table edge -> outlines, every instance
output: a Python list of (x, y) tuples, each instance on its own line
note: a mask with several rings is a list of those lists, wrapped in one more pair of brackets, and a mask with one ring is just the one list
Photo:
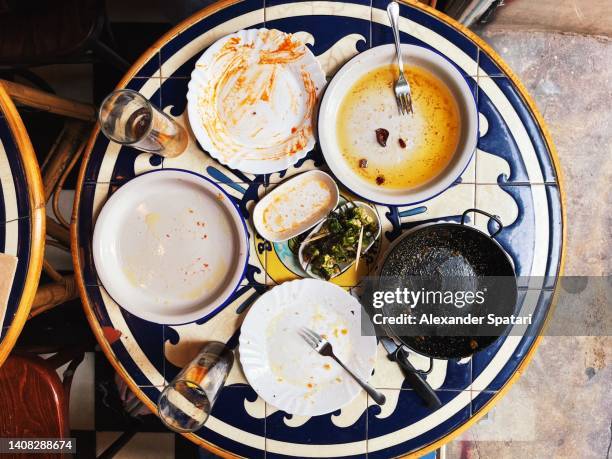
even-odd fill
[(42, 178), (37, 158), (26, 129), (15, 105), (0, 82), (0, 105), (5, 114), (5, 118), (14, 137), (23, 163), (28, 189), (28, 194), (30, 209), (29, 221), (31, 234), (31, 239), (26, 279), (17, 310), (10, 327), (0, 345), (0, 367), (7, 358), (15, 344), (29, 316), (31, 307), (38, 287), (43, 264), (45, 241), (45, 196)]
[[(431, 7), (420, 3), (416, 0), (398, 0), (403, 3), (426, 12), (462, 33), (471, 40), (495, 62), (516, 86), (522, 98), (526, 102), (538, 124), (550, 153), (557, 180), (561, 203), (562, 238), (560, 259), (557, 271), (557, 279), (564, 272), (566, 249), (566, 213), (565, 209), (566, 197), (562, 172), (557, 152), (546, 124), (529, 93), (517, 76), (490, 45), (473, 32), (452, 18)], [(71, 249), (75, 271), (75, 276), (85, 313), (98, 342), (109, 361), (135, 394), (155, 414), (155, 406), (139, 388), (117, 360), (102, 332), (89, 301), (81, 272), (78, 254), (78, 207), (88, 161), (99, 130), (97, 125), (92, 133), (84, 154), (76, 189), (71, 228)], [(400, 457), (409, 458), (416, 458), (433, 451), (449, 442), (468, 429), (494, 407), (504, 396), (525, 371), (532, 359), (543, 337), (541, 332), (531, 345), (525, 356), (512, 375), (495, 395), (478, 411), (464, 423), (438, 440), (419, 449)], [(163, 35), (139, 57), (118, 84), (116, 88), (122, 88), (134, 78), (140, 68), (169, 41), (194, 23), (243, 0), (220, 0), (188, 17)], [(239, 457), (208, 443), (194, 434), (183, 434), (186, 438), (220, 456), (231, 458)], [(558, 284), (555, 280), (555, 287), (553, 297), (543, 325), (543, 330), (548, 326), (558, 298)]]

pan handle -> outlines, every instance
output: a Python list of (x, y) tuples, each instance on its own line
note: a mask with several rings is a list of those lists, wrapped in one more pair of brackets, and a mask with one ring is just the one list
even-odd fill
[(461, 224), (464, 225), (467, 214), (471, 212), (479, 213), (488, 217), (492, 219), (497, 223), (498, 227), (497, 231), (496, 231), (489, 237), (493, 238), (500, 233), (504, 226), (498, 216), (494, 215), (482, 210), (474, 208), (470, 208), (465, 211), (462, 215)]
[(424, 400), (429, 408), (433, 410), (440, 408), (442, 404), (439, 398), (434, 390), (421, 373), (409, 362), (407, 352), (405, 352), (401, 346), (396, 350), (395, 359), (399, 365), (405, 377), (418, 395)]

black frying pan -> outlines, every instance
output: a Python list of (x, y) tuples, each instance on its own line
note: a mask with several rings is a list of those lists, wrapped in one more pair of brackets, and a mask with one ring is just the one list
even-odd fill
[[(494, 238), (504, 227), (497, 217), (477, 209), (468, 209), (462, 215), (461, 224), (450, 223), (434, 224), (419, 228), (407, 234), (392, 247), (381, 269), (381, 278), (413, 279), (418, 277), (439, 278), (441, 283), (450, 278), (464, 282), (464, 290), (477, 289), (480, 280), (494, 276), (510, 280), (505, 283), (503, 293), (496, 298), (495, 309), (496, 314), (510, 315), (514, 312), (517, 296), (516, 278), (512, 263), (508, 255)], [(499, 331), (491, 336), (482, 336), (476, 333), (472, 336), (453, 336), (453, 332), (445, 335), (409, 336), (402, 336), (398, 329), (388, 325), (384, 330), (409, 348), (420, 354), (433, 358), (444, 359), (468, 357), (492, 344), (504, 331)], [(466, 217), (469, 212), (481, 213), (497, 222), (499, 228), (490, 236), (465, 224)], [(397, 310), (385, 310), (386, 306), (382, 309), (385, 315), (396, 315)]]

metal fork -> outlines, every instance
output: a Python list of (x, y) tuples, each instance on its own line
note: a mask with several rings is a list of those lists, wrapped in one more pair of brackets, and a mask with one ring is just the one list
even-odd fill
[(386, 399), (385, 395), (381, 393), (360, 378), (347, 368), (344, 363), (337, 358), (333, 351), (331, 343), (317, 333), (310, 329), (303, 326), (298, 332), (301, 337), (316, 351), (322, 356), (331, 357), (360, 385), (377, 404), (382, 405), (385, 403)]
[(399, 77), (394, 86), (394, 91), (400, 114), (412, 114), (413, 112), (411, 93), (411, 88), (404, 74), (404, 70), (399, 33), (399, 6), (397, 2), (391, 2), (387, 7), (387, 11), (394, 37), (399, 71)]

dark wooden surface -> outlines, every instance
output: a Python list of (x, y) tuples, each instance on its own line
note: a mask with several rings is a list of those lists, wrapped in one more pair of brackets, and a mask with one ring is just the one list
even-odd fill
[[(0, 368), (0, 437), (35, 438), (61, 438), (69, 436), (69, 428), (67, 406), (67, 402), (61, 381), (54, 369), (42, 359), (34, 356), (27, 356), (11, 355)], [(39, 459), (63, 457), (58, 454), (41, 454), (34, 456)], [(2, 457), (13, 457), (22, 459), (28, 455), (3, 455)]]

